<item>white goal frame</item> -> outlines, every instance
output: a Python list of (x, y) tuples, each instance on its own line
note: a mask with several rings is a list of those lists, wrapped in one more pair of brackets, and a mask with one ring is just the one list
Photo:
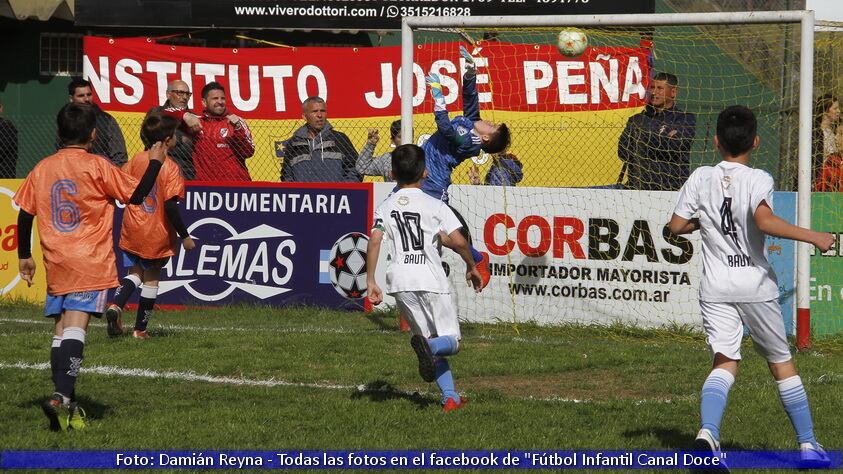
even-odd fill
[[(815, 17), (813, 11), (776, 11), (772, 12), (737, 12), (597, 15), (500, 16), (454, 17), (406, 17), (402, 19), (401, 80), (401, 95), (402, 143), (412, 143), (412, 120), (414, 29), (419, 28), (535, 27), (574, 26), (668, 26), (682, 25), (765, 24), (776, 23), (801, 25), (800, 46), (798, 121), (798, 170), (797, 225), (810, 229), (811, 219), (811, 160), (814, 35)], [(810, 244), (797, 242), (796, 269), (797, 349), (808, 348), (810, 335)]]

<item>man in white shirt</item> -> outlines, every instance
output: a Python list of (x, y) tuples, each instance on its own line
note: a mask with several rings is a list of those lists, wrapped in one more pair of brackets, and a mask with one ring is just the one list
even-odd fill
[[(758, 147), (757, 122), (752, 111), (742, 106), (730, 106), (719, 114), (714, 142), (723, 159), (718, 165), (701, 167), (694, 171), (682, 188), (668, 229), (676, 235), (701, 230), (703, 255), (703, 273), (699, 296), (704, 329), (713, 359), (713, 369), (703, 385), (701, 396), (701, 427), (694, 444), (694, 450), (719, 452), (720, 424), (737, 370), (744, 323), (748, 326), (757, 351), (767, 359), (769, 368), (777, 383), (781, 400), (795, 430), (805, 467), (828, 466), (829, 458), (815, 438), (810, 410), (804, 388), (792, 360), (779, 304), (776, 277), (766, 258), (764, 234), (811, 243), (825, 252), (834, 242), (833, 235), (791, 225), (775, 215), (772, 210), (773, 179), (767, 172), (748, 167), (753, 150)], [(713, 471), (728, 472), (725, 466)]]
[(424, 193), (421, 189), (421, 181), (427, 176), (424, 151), (416, 145), (400, 145), (392, 152), (392, 174), (399, 188), (378, 207), (367, 250), (367, 287), (370, 301), (375, 305), (382, 303), (382, 292), (374, 277), (383, 237), (387, 237), (388, 265), (386, 275), (386, 291), (395, 298), (399, 309), (408, 319), (413, 333), (411, 344), (418, 358), (420, 375), (427, 382), (436, 381), (442, 393), (441, 401), (445, 412), (461, 408), (466, 402), (456, 391), (451, 371), (446, 357), (459, 352), (460, 330), (455, 308), (451, 299), (448, 279), (442, 267), (440, 255), (440, 232), (448, 236), (449, 246), (459, 254), (467, 264), (466, 282), (478, 292), (482, 289), (481, 277), (476, 267), (467, 242), (460, 231), (462, 225), (447, 204)]

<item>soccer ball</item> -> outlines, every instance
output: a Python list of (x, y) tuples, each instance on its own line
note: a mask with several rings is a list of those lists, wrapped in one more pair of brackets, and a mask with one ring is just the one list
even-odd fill
[(337, 240), (331, 248), (329, 264), (329, 274), (332, 286), (341, 296), (351, 299), (356, 299), (365, 297), (367, 293), (367, 277), (366, 260), (368, 237), (361, 233), (353, 232), (344, 235)]
[(561, 30), (557, 38), (557, 47), (559, 51), (563, 56), (572, 57), (579, 57), (584, 52), (588, 45), (588, 39), (585, 32), (577, 28), (566, 28)]

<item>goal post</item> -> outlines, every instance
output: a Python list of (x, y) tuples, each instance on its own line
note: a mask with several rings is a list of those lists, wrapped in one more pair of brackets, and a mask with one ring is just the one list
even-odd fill
[[(674, 28), (666, 35), (687, 50), (671, 52), (677, 57), (666, 54), (653, 60), (654, 50), (644, 50), (644, 54), (650, 53), (654, 64), (649, 72), (672, 69), (670, 61), (686, 61), (685, 69), (697, 71), (698, 77), (693, 78), (696, 84), (707, 84), (709, 78), (705, 75), (716, 75), (717, 65), (705, 64), (708, 59), (701, 53), (696, 53), (692, 46), (684, 46), (688, 41), (681, 38), (690, 29), (698, 28), (695, 33), (701, 38), (697, 43), (707, 42), (719, 47), (717, 36), (704, 28), (717, 28), (731, 42), (720, 52), (725, 56), (734, 56), (736, 62), (752, 63), (747, 68), (752, 71), (743, 75), (754, 76), (759, 82), (768, 81), (773, 85), (767, 88), (783, 95), (788, 83), (798, 79), (798, 89), (790, 87), (798, 96), (798, 126), (798, 143), (792, 152), (798, 159), (795, 176), (778, 175), (777, 188), (789, 190), (791, 186), (778, 181), (792, 180), (796, 185), (796, 216), (798, 225), (810, 228), (811, 218), (813, 67), (814, 43), (814, 13), (810, 11), (778, 11), (774, 12), (740, 12), (604, 15), (450, 17), (407, 17), (402, 20), (402, 34), (400, 88), (401, 95), (402, 143), (414, 143), (419, 134), (420, 114), (429, 114), (429, 110), (421, 111), (419, 101), (419, 87), (424, 87), (423, 81), (419, 84), (418, 71), (414, 71), (414, 63), (425, 45), (433, 48), (440, 39), (420, 40), (420, 33), (438, 32), (451, 33), (453, 42), (467, 43), (482, 36), (484, 32), (512, 32), (508, 40), (514, 43), (532, 44), (555, 47), (554, 33), (565, 27), (578, 27), (586, 30), (590, 36), (601, 38), (608, 51), (621, 51), (611, 49), (616, 41), (618, 47), (630, 47), (637, 36), (652, 35), (651, 39), (658, 45), (661, 39), (660, 32), (666, 28)], [(798, 78), (788, 76), (781, 66), (781, 90), (775, 91), (776, 78), (764, 77), (771, 75), (762, 62), (769, 59), (754, 58), (752, 54), (741, 51), (743, 41), (747, 49), (753, 47), (756, 38), (763, 35), (764, 30), (750, 31), (766, 24), (770, 29), (782, 24), (770, 41), (776, 42), (781, 38), (785, 48), (791, 48), (789, 58), (799, 54)], [(795, 272), (797, 347), (802, 350), (809, 345), (810, 325), (810, 244), (796, 243)], [(584, 116), (569, 120), (568, 124), (574, 123), (593, 134), (597, 134), (599, 129), (612, 129), (601, 136), (617, 140), (626, 119), (632, 112), (627, 112), (625, 116), (610, 124), (603, 118), (604, 123), (586, 123), (590, 119)], [(711, 145), (706, 145), (714, 134), (710, 118), (704, 127), (697, 122), (697, 133), (694, 143), (694, 154), (703, 157), (703, 163), (697, 162), (691, 165), (710, 164), (704, 160), (712, 160)], [(556, 175), (540, 180), (539, 186), (566, 188), (594, 188), (595, 192), (604, 193), (604, 188), (613, 186), (598, 186), (599, 182), (590, 182), (588, 175), (580, 182), (562, 179)], [(782, 116), (788, 113), (783, 106), (775, 110), (772, 105), (766, 118), (759, 118), (759, 128), (763, 119), (770, 122), (769, 128), (777, 130), (777, 136), (787, 132), (781, 123), (774, 123), (777, 115)], [(531, 110), (526, 104), (538, 107), (538, 115), (545, 113), (551, 114), (559, 108), (541, 109), (540, 104), (535, 106), (535, 93), (532, 101), (513, 96), (509, 101), (519, 100), (517, 107), (528, 115)], [(727, 103), (717, 104), (711, 99), (699, 99), (697, 104), (701, 110), (706, 107), (707, 117), (716, 116), (713, 105), (724, 107), (739, 102), (734, 100)], [(745, 86), (748, 92), (744, 92), (747, 104), (752, 108), (754, 102), (768, 104), (757, 97), (752, 84)], [(490, 73), (487, 86), (491, 91), (500, 90), (508, 91), (517, 89), (506, 84), (495, 83), (494, 75)], [(481, 115), (490, 107), (497, 111), (505, 110), (496, 97), (481, 104)], [(599, 108), (598, 99), (583, 94), (582, 107), (594, 105)], [(490, 69), (496, 67), (495, 61), (500, 60), (502, 64), (505, 58), (489, 57), (484, 66)], [(514, 149), (519, 145), (519, 130), (516, 126), (512, 130)], [(461, 114), (458, 101), (448, 108), (452, 116)], [(625, 105), (631, 110), (639, 111), (644, 104), (633, 101)], [(573, 97), (569, 93), (579, 84), (573, 81), (565, 84), (567, 97)], [(726, 77), (715, 86), (725, 91), (731, 87)], [(764, 143), (769, 154), (775, 154), (778, 143)], [(779, 156), (770, 159), (776, 160), (787, 160), (787, 150), (778, 149)], [(526, 245), (526, 249), (534, 249), (542, 244), (531, 237), (531, 243)], [(531, 137), (541, 134), (548, 135), (547, 130), (523, 132)], [(517, 314), (514, 295), (512, 301), (514, 320), (525, 319)], [(646, 204), (648, 197), (644, 195), (642, 203), (624, 203), (632, 208)], [(500, 47), (481, 41), (477, 44), (488, 44), (491, 51), (506, 50), (493, 48)], [(615, 168), (609, 170), (601, 169), (597, 174), (610, 175)], [(485, 229), (471, 228), (473, 236), (482, 233)], [(583, 150), (595, 148), (594, 144), (581, 144)], [(654, 307), (645, 305), (639, 310), (645, 313)], [(524, 164), (525, 171), (530, 164), (536, 169), (537, 161)], [(677, 103), (682, 105), (682, 93), (686, 91), (680, 86), (680, 98)], [(705, 92), (710, 96), (716, 96), (719, 91), (713, 90)], [(532, 80), (541, 82), (541, 74), (537, 73)], [(540, 153), (548, 157), (553, 152), (545, 150)], [(506, 111), (499, 113), (509, 118), (513, 115)], [(608, 105), (607, 109), (621, 107), (613, 103)], [(512, 191), (503, 191), (504, 196), (513, 196)], [(601, 94), (599, 85), (590, 89)], [(575, 172), (589, 174), (592, 170), (580, 170)], [(786, 44), (798, 41), (798, 48)], [(563, 253), (566, 247), (564, 240), (561, 245)], [(620, 168), (620, 162), (609, 165)], [(741, 38), (741, 29), (748, 30)], [(559, 55), (558, 60), (569, 60)], [(546, 235), (542, 234), (537, 239), (544, 239)], [(423, 103), (429, 101), (425, 94)], [(512, 67), (512, 63), (506, 63), (506, 67)], [(459, 82), (458, 73), (453, 75)], [(780, 96), (778, 103), (785, 102)], [(449, 47), (441, 46), (443, 52)], [(455, 183), (466, 183), (455, 179)], [(498, 73), (497, 78), (505, 77)]]

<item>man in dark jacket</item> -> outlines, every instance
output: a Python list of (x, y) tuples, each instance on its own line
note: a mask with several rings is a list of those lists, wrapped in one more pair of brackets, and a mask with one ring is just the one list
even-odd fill
[(282, 182), (360, 182), (362, 178), (355, 168), (358, 157), (357, 151), (345, 134), (334, 129), (327, 120), (327, 111), (324, 99), (317, 97), (309, 97), (303, 103), (303, 114), (306, 124), (295, 131), (292, 137), (284, 142), (283, 159), (280, 178)]
[[(90, 104), (96, 112), (96, 138), (90, 149), (90, 153), (104, 156), (117, 166), (121, 166), (128, 161), (125, 143), (120, 127), (114, 118), (92, 101), (92, 87), (90, 81), (79, 79), (74, 79), (68, 85), (69, 103)], [(60, 148), (64, 145), (57, 142), (56, 149)]]
[[(182, 171), (183, 176), (187, 180), (191, 180), (195, 179), (195, 169), (192, 157), (194, 147), (192, 139), (180, 128), (175, 132), (176, 145), (167, 152), (171, 156)], [(189, 100), (192, 94), (187, 83), (180, 80), (175, 80), (169, 83), (166, 93), (167, 99), (163, 105), (154, 107), (148, 111), (147, 117), (153, 113), (161, 113), (164, 109), (173, 108), (187, 110)], [(143, 135), (141, 130), (141, 140), (147, 149), (152, 145)]]
[(622, 184), (625, 172), (628, 178), (624, 187), (628, 189), (647, 190), (679, 190), (690, 174), (690, 151), (695, 134), (696, 119), (695, 115), (676, 108), (675, 101), (679, 82), (675, 75), (668, 73), (657, 73), (650, 84), (650, 99), (644, 110), (630, 118), (620, 138), (618, 146), (618, 155), (624, 164), (618, 184)]

